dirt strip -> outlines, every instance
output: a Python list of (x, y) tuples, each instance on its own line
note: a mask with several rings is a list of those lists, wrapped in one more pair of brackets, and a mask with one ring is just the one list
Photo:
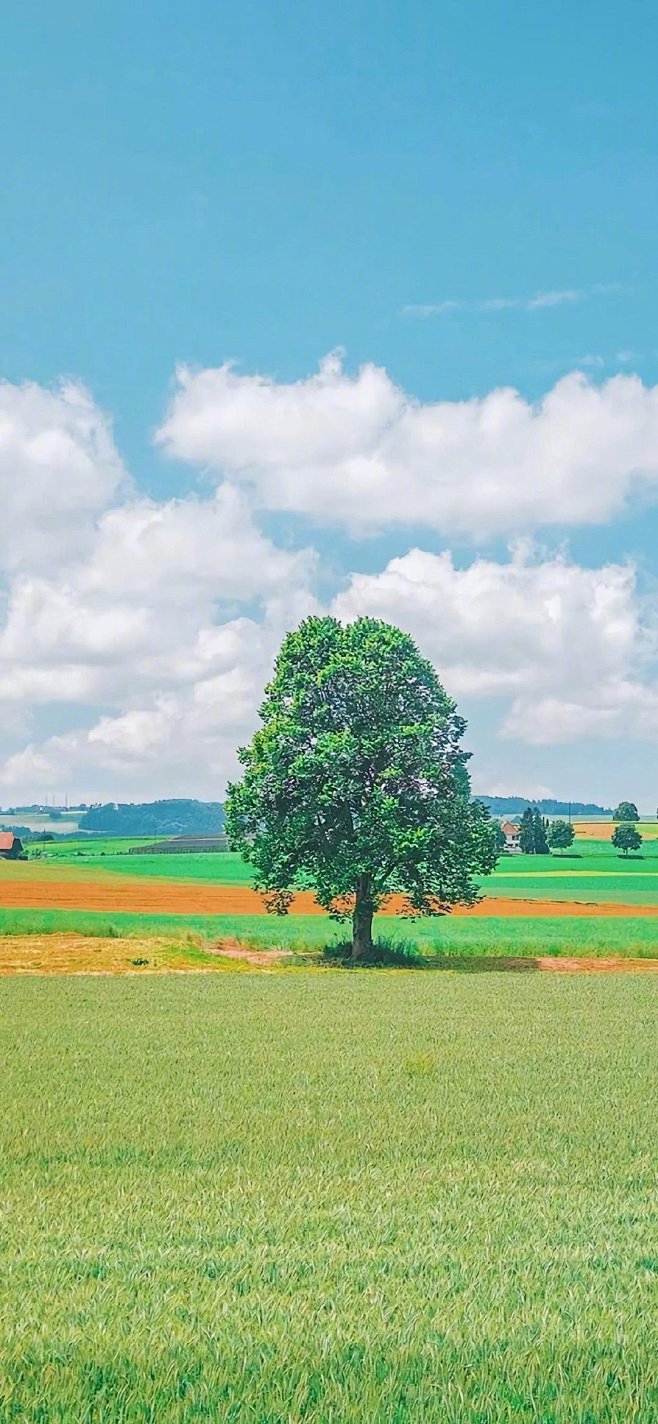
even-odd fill
[[(103, 879), (59, 882), (48, 880), (0, 880), (0, 908), (143, 914), (167, 914), (188, 916), (266, 914), (263, 898), (249, 887), (214, 885), (112, 876)], [(581, 916), (651, 918), (658, 917), (658, 905), (627, 905), (622, 903), (488, 897), (470, 909), (457, 907), (453, 913), (459, 916), (542, 917), (577, 917)], [(302, 891), (295, 898), (290, 912), (295, 915), (324, 914), (311, 893)], [(383, 913), (391, 915), (399, 914), (404, 906), (400, 897), (392, 897)]]

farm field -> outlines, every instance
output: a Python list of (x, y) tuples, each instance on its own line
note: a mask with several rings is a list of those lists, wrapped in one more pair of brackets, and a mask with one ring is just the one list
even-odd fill
[(190, 977), (4, 979), (0, 985), (2, 1235), (0, 1239), (0, 1418), (63, 1424), (78, 1420), (241, 1421), (378, 1424), (416, 1419), (432, 1424), (546, 1420), (653, 1421), (658, 1414), (656, 1094), (637, 1090), (654, 1079), (658, 986), (653, 976), (407, 975), (374, 973), (317, 975), (240, 973)]
[[(54, 854), (32, 856), (28, 862), (0, 862), (0, 935), (60, 933), (125, 938), (195, 934), (200, 941), (227, 937), (264, 947), (315, 950), (344, 938), (344, 932), (318, 911), (310, 894), (300, 895), (289, 918), (266, 917), (261, 899), (252, 891), (252, 869), (235, 854), (128, 855), (126, 851), (135, 841), (84, 843), (82, 856), (75, 841), (57, 846)], [(411, 922), (392, 912), (379, 919), (379, 938), (415, 946), (422, 953), (482, 955), (589, 955), (618, 954), (628, 957), (658, 954), (658, 848), (646, 843), (638, 857), (619, 858), (607, 842), (586, 841), (564, 856), (501, 858), (496, 871), (483, 885), (484, 899), (475, 909), (434, 920)]]

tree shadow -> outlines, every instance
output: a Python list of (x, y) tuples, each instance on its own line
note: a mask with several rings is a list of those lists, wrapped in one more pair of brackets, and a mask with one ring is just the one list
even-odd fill
[(539, 972), (539, 966), (536, 958), (521, 956), (447, 955), (434, 955), (423, 958), (423, 969), (443, 971), (450, 970), (465, 973), (480, 973), (503, 972), (526, 973)]

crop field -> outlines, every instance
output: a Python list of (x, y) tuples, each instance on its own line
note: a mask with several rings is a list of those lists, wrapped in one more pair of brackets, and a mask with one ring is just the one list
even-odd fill
[[(346, 933), (319, 910), (309, 892), (299, 895), (288, 918), (267, 917), (261, 897), (252, 889), (253, 869), (236, 854), (129, 855), (134, 840), (104, 840), (69, 842), (35, 848), (27, 863), (0, 861), (0, 936), (56, 933), (127, 939), (194, 934), (200, 942), (227, 938), (256, 946), (314, 951), (338, 941)], [(473, 910), (431, 920), (408, 921), (400, 916), (394, 900), (378, 923), (377, 934), (391, 943), (415, 946), (421, 954), (511, 955), (658, 956), (658, 843), (645, 842), (639, 854), (625, 858), (615, 853), (608, 841), (580, 840), (570, 853), (543, 857), (502, 857), (494, 874), (482, 883), (483, 899)]]
[(652, 1089), (658, 1021), (658, 980), (649, 976), (389, 974), (376, 971), (330, 975), (246, 973), (138, 978), (12, 978), (1, 981), (0, 1419), (44, 1423), (230, 1421), (466, 1424), (485, 1421), (654, 1421), (658, 1414), (658, 1205), (655, 1146), (658, 1135), (658, 1099)]

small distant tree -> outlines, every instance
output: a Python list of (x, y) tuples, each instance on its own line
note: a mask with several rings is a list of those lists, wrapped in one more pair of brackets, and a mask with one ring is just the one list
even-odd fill
[(262, 724), (249, 746), (239, 751), (243, 780), (229, 787), (225, 821), (231, 846), (242, 851), (256, 867), (256, 887), (265, 893), (268, 910), (287, 914), (296, 889), (311, 887), (319, 903), (336, 919), (352, 919), (352, 956), (357, 959), (372, 950), (372, 917), (391, 894), (401, 894), (408, 915), (438, 914), (457, 903), (472, 904), (479, 898), (477, 876), (490, 872), (497, 861), (493, 825), (487, 808), (470, 798), (467, 756), (461, 745), (466, 725), (412, 639), (390, 624), (364, 617), (345, 627), (333, 617), (310, 618), (285, 638), (260, 713)]
[(555, 820), (549, 826), (547, 834), (548, 843), (551, 850), (558, 850), (562, 851), (570, 848), (573, 844), (575, 837), (575, 833), (573, 825), (563, 820)]
[(535, 809), (533, 819), (534, 851), (535, 854), (543, 855), (550, 854), (550, 850), (547, 837), (549, 823), (541, 814), (539, 810)]
[(506, 838), (501, 826), (500, 822), (496, 821), (493, 823), (494, 829), (495, 848), (498, 855), (502, 854), (505, 850), (506, 846)]
[(525, 854), (535, 854), (535, 840), (534, 817), (533, 810), (529, 807), (523, 813), (520, 825), (520, 849)]
[(626, 801), (622, 801), (613, 812), (613, 820), (616, 822), (638, 822), (640, 818), (636, 804)]
[(613, 846), (617, 849), (622, 851), (625, 857), (632, 850), (637, 852), (642, 844), (643, 838), (641, 834), (634, 825), (627, 823), (617, 825), (611, 838)]

